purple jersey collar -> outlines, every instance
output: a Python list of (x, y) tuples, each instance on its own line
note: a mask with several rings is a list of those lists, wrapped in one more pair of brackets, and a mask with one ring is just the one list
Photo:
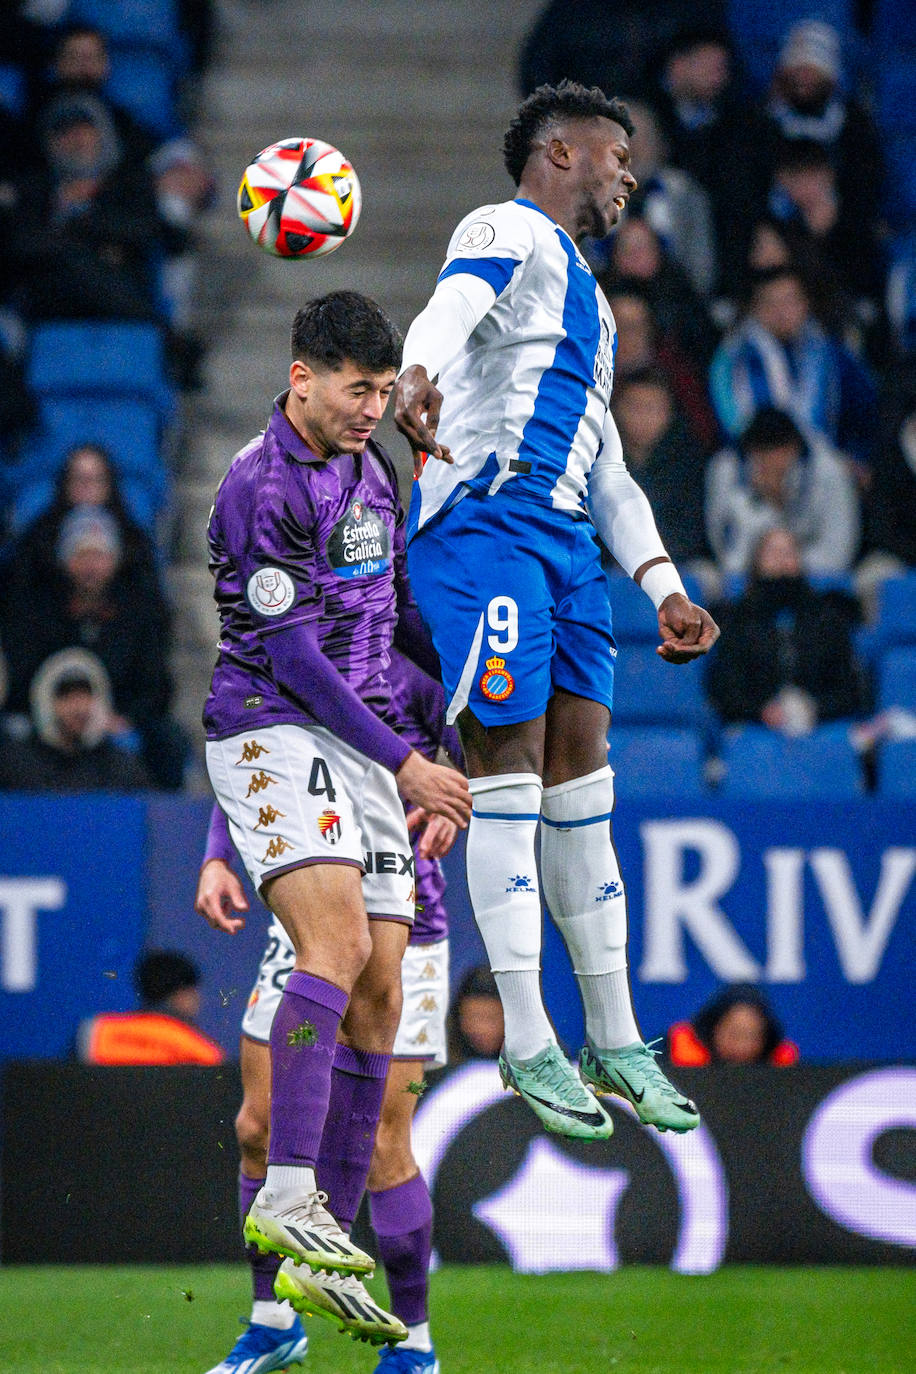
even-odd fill
[(283, 450), (299, 462), (309, 464), (317, 464), (329, 461), (314, 453), (287, 417), (284, 409), (289, 393), (289, 389), (275, 398), (273, 411), (267, 427)]

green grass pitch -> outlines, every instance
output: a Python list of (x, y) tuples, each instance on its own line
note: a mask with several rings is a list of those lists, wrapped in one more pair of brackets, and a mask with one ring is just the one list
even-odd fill
[[(627, 1268), (608, 1276), (591, 1273), (520, 1277), (502, 1266), (441, 1269), (432, 1280), (432, 1322), (444, 1374), (690, 1374), (902, 1374), (916, 1368), (916, 1275), (903, 1269), (731, 1267), (707, 1277), (684, 1277), (661, 1269)], [(222, 1358), (239, 1332), (238, 1317), (248, 1311), (247, 1269), (224, 1266), (14, 1267), (0, 1270), (0, 1369), (18, 1374), (201, 1374)], [(309, 1322), (311, 1346), (303, 1374), (372, 1374), (376, 1363), (371, 1349), (337, 1333), (329, 1322)], [(377, 1297), (384, 1299), (384, 1284), (371, 1281)]]

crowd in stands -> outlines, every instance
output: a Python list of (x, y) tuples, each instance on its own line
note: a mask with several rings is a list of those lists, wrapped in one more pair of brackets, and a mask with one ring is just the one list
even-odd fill
[(200, 217), (212, 206), (216, 190), (202, 150), (188, 134), (199, 79), (209, 59), (213, 24), (212, 0), (12, 0), (0, 13), (0, 567), (0, 659), (2, 663), (0, 787), (13, 790), (179, 789), (186, 774), (189, 744), (171, 715), (171, 613), (161, 577), (168, 556), (170, 459), (177, 446), (181, 392), (198, 389), (203, 349), (191, 328)]
[(659, 0), (648, 9), (632, 0), (550, 0), (524, 42), (518, 67), (520, 93), (568, 77), (624, 97), (635, 121), (631, 161), (638, 183), (620, 227), (605, 240), (585, 242), (585, 252), (611, 303), (618, 328), (613, 407), (628, 464), (650, 497), (665, 543), (724, 630), (708, 664), (691, 668), (673, 685), (651, 658), (652, 619), (610, 568), (619, 654), (611, 750), (623, 796), (719, 787), (729, 795), (772, 795), (787, 771), (798, 794), (916, 793), (916, 176), (904, 149), (916, 126), (916, 11), (896, 0), (711, 0), (699, 18), (687, 0)]

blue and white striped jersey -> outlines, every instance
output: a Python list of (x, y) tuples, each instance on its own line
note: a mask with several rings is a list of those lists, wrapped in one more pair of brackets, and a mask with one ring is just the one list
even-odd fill
[(468, 489), (490, 496), (511, 482), (512, 498), (567, 511), (584, 511), (589, 471), (601, 449), (612, 386), (616, 333), (612, 312), (590, 269), (567, 232), (531, 201), (520, 199), (471, 211), (455, 230), (439, 281), (464, 272), (488, 282), (497, 298), (463, 346), (439, 371), (438, 386), (444, 396), (437, 436), (452, 451), (453, 465), (429, 461), (415, 488), (409, 523), (409, 535), (454, 503)]

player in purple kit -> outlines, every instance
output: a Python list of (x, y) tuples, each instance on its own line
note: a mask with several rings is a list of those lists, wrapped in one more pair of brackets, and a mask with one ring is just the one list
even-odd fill
[[(414, 913), (412, 860), (400, 794), (417, 806), (465, 827), (470, 809), (466, 780), (454, 770), (428, 761), (383, 720), (391, 695), (388, 670), (394, 634), (408, 652), (435, 662), (406, 583), (402, 514), (391, 459), (370, 439), (390, 394), (401, 349), (398, 333), (377, 305), (354, 292), (337, 292), (309, 303), (293, 320), (290, 389), (277, 399), (267, 429), (235, 457), (218, 490), (209, 526), (210, 559), (221, 622), (219, 653), (204, 714), (209, 778), (247, 873), (294, 946), (295, 959), (270, 1028), (270, 1140), (266, 1178), (247, 1211), (245, 1240), (283, 1258), (274, 1289), (300, 1309), (332, 1317), (352, 1333), (378, 1343), (406, 1336), (402, 1323), (379, 1309), (358, 1279), (375, 1265), (337, 1223), (315, 1181), (319, 1150), (346, 1160), (357, 1199), (363, 1190), (401, 1007), (400, 965)], [(363, 873), (365, 853), (394, 853), (400, 860), (382, 872)]]
[[(445, 1018), (448, 990), (448, 918), (444, 904), (445, 880), (437, 859), (449, 851), (456, 832), (455, 824), (441, 817), (430, 817), (415, 842), (417, 912), (402, 966), (404, 1004), (387, 1078), (375, 1148), (368, 1178), (370, 1214), (386, 1273), (393, 1312), (407, 1326), (407, 1341), (383, 1352), (380, 1368), (390, 1374), (438, 1374), (439, 1366), (428, 1332), (428, 1271), (431, 1249), (432, 1203), (411, 1149), (411, 1124), (425, 1067), (445, 1064)], [(242, 1023), (240, 1058), (244, 1099), (235, 1124), (241, 1155), (239, 1182), (240, 1211), (243, 1217), (262, 1181), (266, 1166), (270, 1081), (269, 1032), (282, 989), (294, 962), (294, 950), (275, 919)], [(249, 1247), (254, 1302), (249, 1327), (226, 1360), (208, 1374), (265, 1374), (305, 1355), (308, 1339), (287, 1305), (275, 1302), (272, 1285), (280, 1260)], [(441, 744), (456, 762), (461, 757), (456, 732), (445, 724), (445, 701), (441, 686), (396, 650), (390, 668), (392, 692), (389, 714), (400, 734), (427, 758), (434, 759)], [(232, 867), (233, 849), (223, 813), (215, 805), (194, 906), (214, 928), (235, 934), (244, 923), (236, 913), (247, 910), (248, 902)], [(360, 1201), (339, 1175), (338, 1160), (319, 1155), (318, 1176), (335, 1216), (349, 1227)], [(385, 862), (385, 855), (374, 855), (367, 868)]]

